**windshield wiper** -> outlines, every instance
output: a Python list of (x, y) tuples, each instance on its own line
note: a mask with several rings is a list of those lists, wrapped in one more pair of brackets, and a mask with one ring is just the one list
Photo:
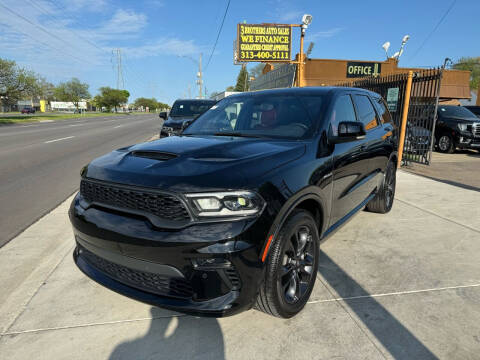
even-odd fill
[(260, 138), (264, 137), (264, 136), (252, 134), (247, 134), (235, 132), (219, 132), (212, 134), (215, 136), (226, 136), (243, 137)]

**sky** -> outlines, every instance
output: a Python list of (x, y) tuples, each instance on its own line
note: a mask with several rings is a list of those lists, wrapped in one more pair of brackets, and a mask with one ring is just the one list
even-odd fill
[[(117, 87), (116, 57), (111, 53), (120, 48), (125, 88), (131, 93), (130, 102), (139, 97), (153, 97), (170, 104), (177, 98), (196, 96), (199, 90), (195, 83), (200, 53), (203, 53), (204, 82), (208, 93), (222, 91), (228, 86), (235, 84), (240, 67), (233, 64), (233, 42), (236, 37), (236, 25), (241, 22), (253, 23), (300, 23), (302, 15), (306, 13), (313, 15), (313, 20), (306, 33), (306, 43), (315, 42), (310, 58), (323, 58), (382, 61), (386, 57), (381, 45), (387, 41), (391, 42), (390, 55), (398, 50), (403, 35), (411, 35), (400, 61), (400, 66), (413, 67), (440, 66), (447, 56), (455, 61), (464, 56), (480, 56), (479, 0), (354, 1), (282, 0), (231, 0), (217, 46), (213, 49), (229, 0), (0, 0), (0, 58), (15, 60), (20, 65), (36, 72), (55, 84), (76, 77), (89, 84), (91, 94), (95, 95), (101, 86)], [(292, 55), (298, 52), (299, 30), (294, 29)]]

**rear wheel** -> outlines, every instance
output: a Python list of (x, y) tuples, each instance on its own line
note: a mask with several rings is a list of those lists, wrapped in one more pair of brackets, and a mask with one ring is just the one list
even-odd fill
[(450, 153), (450, 154), (454, 152), (455, 148), (454, 142), (452, 136), (448, 134), (442, 134), (438, 140), (438, 150), (443, 153)]
[(368, 211), (378, 213), (386, 213), (390, 211), (392, 207), (394, 199), (395, 194), (396, 182), (396, 165), (394, 162), (390, 161), (387, 166), (383, 180), (383, 181), (377, 193), (373, 199), (367, 204), (366, 209)]
[(316, 277), (319, 253), (319, 237), (316, 223), (312, 215), (304, 210), (295, 210), (285, 222), (277, 237), (273, 240), (267, 260), (265, 278), (257, 297), (255, 308), (268, 314), (283, 318), (289, 318), (301, 311), (307, 302), (313, 289)]

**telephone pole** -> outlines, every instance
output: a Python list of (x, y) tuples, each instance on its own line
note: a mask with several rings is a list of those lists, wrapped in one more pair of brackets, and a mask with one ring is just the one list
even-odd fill
[(203, 98), (202, 89), (203, 82), (202, 65), (202, 53), (200, 53), (200, 55), (198, 65), (199, 67), (197, 75), (197, 84), (199, 88), (199, 99), (201, 99)]
[(116, 57), (117, 75), (117, 89), (124, 89), (125, 86), (124, 81), (122, 64), (122, 60), (121, 49), (115, 49), (117, 50), (111, 52), (114, 52)]

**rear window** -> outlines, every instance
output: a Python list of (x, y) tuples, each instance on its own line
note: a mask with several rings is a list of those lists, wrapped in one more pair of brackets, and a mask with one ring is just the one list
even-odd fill
[(216, 103), (213, 101), (204, 101), (198, 100), (200, 101), (176, 101), (173, 105), (170, 114), (171, 117), (194, 117), (202, 114)]

